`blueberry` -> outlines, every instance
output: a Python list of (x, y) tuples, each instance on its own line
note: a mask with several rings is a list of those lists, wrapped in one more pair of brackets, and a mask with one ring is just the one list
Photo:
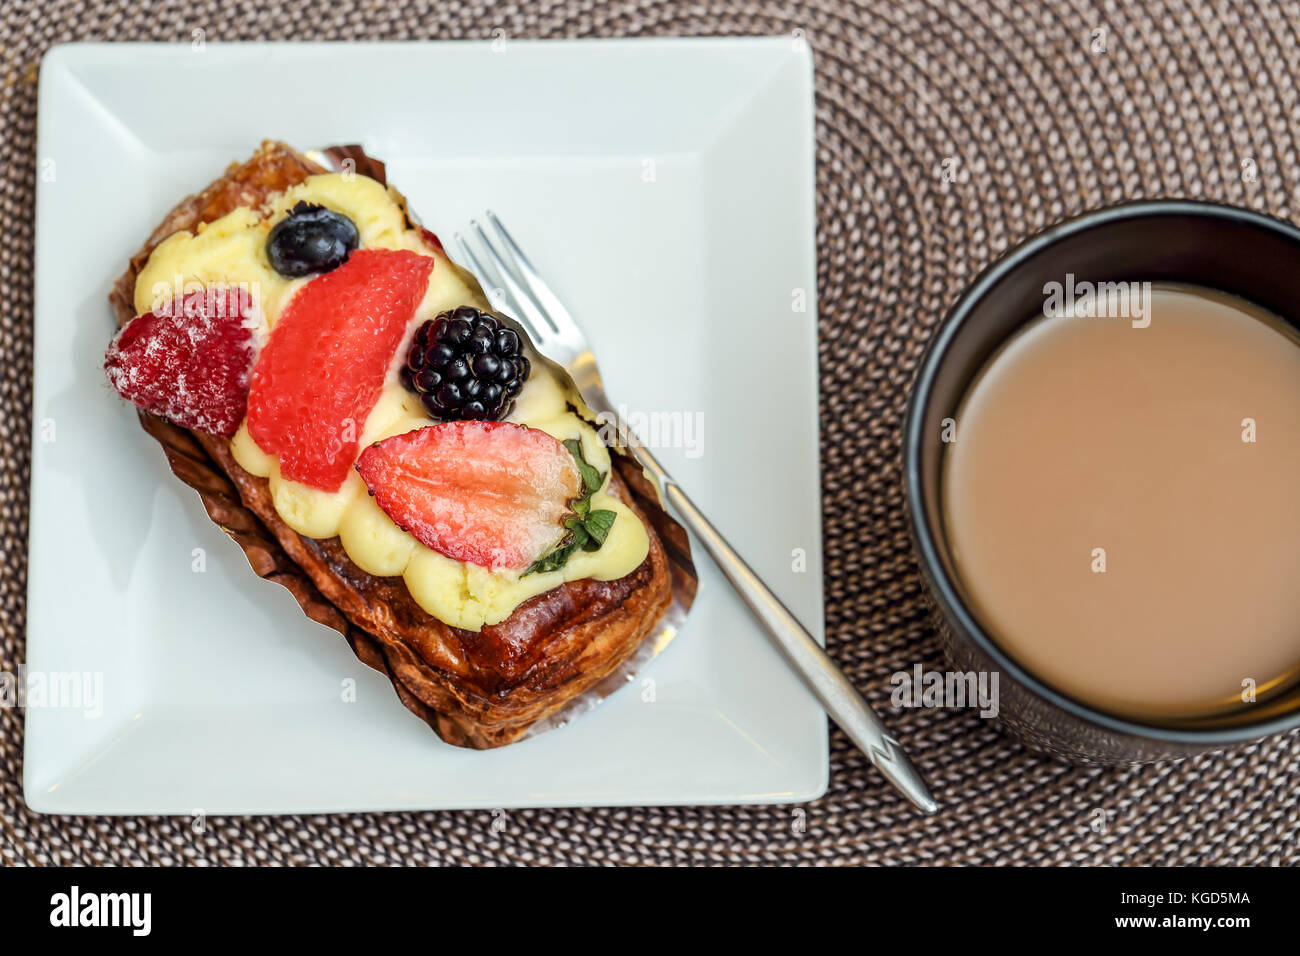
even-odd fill
[(321, 206), (300, 201), (290, 212), (288, 216), (273, 227), (267, 241), (267, 255), (271, 265), (277, 273), (289, 278), (296, 278), (330, 271), (340, 266), (359, 245), (359, 233), (354, 223), (344, 215)]

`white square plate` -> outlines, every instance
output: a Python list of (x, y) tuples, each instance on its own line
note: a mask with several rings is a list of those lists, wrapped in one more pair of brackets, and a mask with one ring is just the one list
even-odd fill
[[(663, 462), (815, 635), (823, 626), (816, 349), (813, 90), (810, 52), (798, 39), (771, 39), (407, 44), (72, 45), (48, 53), (40, 79), (28, 680), (86, 673), (103, 682), (96, 706), (28, 706), (23, 784), (31, 808), (50, 813), (260, 813), (531, 806), (794, 802), (818, 797), (827, 786), (827, 719), (702, 553), (700, 598), (680, 635), (640, 676), (654, 678), (653, 700), (633, 686), (562, 728), (492, 753), (450, 748), (400, 705), (387, 680), (358, 662), (338, 634), (308, 620), (287, 592), (254, 576), (240, 551), (206, 516), (195, 494), (171, 476), (158, 447), (106, 385), (100, 363), (112, 326), (106, 298), (111, 282), (169, 208), (270, 136), (304, 148), (356, 141), (388, 164), (390, 178), (431, 228), (447, 237), (487, 206), (497, 210), (591, 335), (614, 400), (634, 410), (703, 413), (697, 448), (662, 448)], [(356, 681), (356, 702), (343, 702), (344, 682)]]

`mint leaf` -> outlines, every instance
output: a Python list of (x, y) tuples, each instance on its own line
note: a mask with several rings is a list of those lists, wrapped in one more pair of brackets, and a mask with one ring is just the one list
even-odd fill
[[(559, 570), (564, 567), (572, 553), (580, 547), (575, 535), (571, 533), (566, 535), (559, 546), (549, 553), (536, 561), (521, 574), (521, 578), (534, 573), (542, 573)], [(584, 532), (583, 539), (584, 544), (587, 539)]]
[(568, 439), (563, 442), (564, 446), (569, 450), (574, 457), (585, 487), (589, 496), (599, 490), (604, 480), (604, 474), (586, 461), (582, 449), (581, 441), (577, 439)]
[(534, 573), (543, 573), (560, 570), (576, 548), (571, 545), (558, 548), (532, 564), (521, 574), (521, 578)]
[(585, 494), (572, 502), (573, 515), (564, 520), (565, 534), (555, 548), (531, 564), (520, 576), (525, 577), (534, 573), (544, 573), (562, 569), (577, 550), (596, 551), (603, 545), (617, 515), (613, 511), (602, 509), (591, 511), (591, 498), (604, 483), (605, 475), (585, 460), (580, 439), (570, 439), (562, 442), (573, 456), (581, 477)]
[(616, 511), (601, 509), (591, 512), (584, 522), (584, 528), (586, 533), (597, 548), (603, 545), (609, 532), (613, 525), (617, 516)]
[(585, 546), (589, 539), (590, 535), (583, 522), (576, 518), (570, 518), (565, 521), (565, 526), (569, 531), (569, 536), (573, 542), (578, 546)]

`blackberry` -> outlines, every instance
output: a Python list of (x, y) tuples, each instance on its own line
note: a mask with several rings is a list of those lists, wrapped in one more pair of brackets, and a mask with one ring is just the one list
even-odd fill
[(500, 420), (508, 415), (531, 370), (518, 334), (495, 317), (468, 306), (462, 306), (427, 321), (418, 329), (400, 374), (403, 385), (418, 396), (429, 413), (440, 420)]

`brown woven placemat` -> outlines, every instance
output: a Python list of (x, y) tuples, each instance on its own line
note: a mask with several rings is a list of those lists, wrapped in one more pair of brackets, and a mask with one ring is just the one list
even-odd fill
[[(824, 483), (827, 623), (830, 650), (878, 707), (889, 710), (890, 673), (940, 663), (903, 520), (898, 437), (907, 390), (926, 338), (964, 283), (1007, 245), (1063, 216), (1124, 199), (1155, 196), (1210, 197), (1297, 219), (1297, 3), (1060, 0), (1035, 5), (1003, 0), (847, 0), (578, 3), (291, 1), (271, 9), (249, 2), (75, 2), (6, 3), (0, 16), (0, 303), (0, 670), (11, 672), (23, 658), (30, 411), (34, 157), (37, 70), (43, 50), (61, 41), (144, 39), (185, 42), (200, 28), (210, 42), (262, 39), (405, 39), (568, 36), (770, 35), (802, 30), (815, 53), (818, 103), (819, 276)], [(201, 834), (184, 818), (39, 818), (22, 804), (22, 711), (0, 708), (0, 861), (7, 863), (965, 863), (1293, 863), (1300, 859), (1300, 734), (1273, 739), (1240, 751), (1136, 769), (1077, 768), (1042, 759), (999, 735), (972, 711), (904, 711), (889, 718), (945, 806), (937, 818), (917, 818), (837, 731), (832, 736), (831, 787), (825, 798), (796, 811), (789, 807), (511, 811), (497, 833), (487, 812), (209, 819)]]

